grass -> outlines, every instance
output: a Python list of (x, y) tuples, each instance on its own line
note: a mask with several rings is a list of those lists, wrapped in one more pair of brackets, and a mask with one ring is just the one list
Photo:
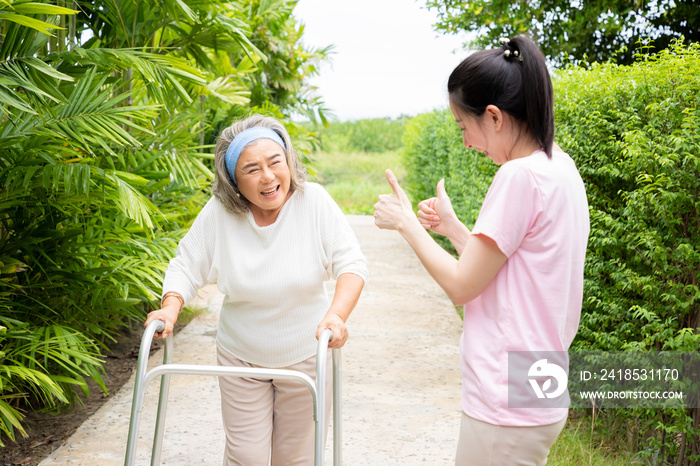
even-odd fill
[(311, 165), (315, 173), (310, 179), (319, 183), (326, 189), (339, 205), (345, 214), (373, 214), (373, 207), (380, 194), (392, 193), (385, 177), (385, 170), (390, 167), (400, 181), (405, 172), (401, 164), (399, 151), (391, 151), (382, 153), (370, 153), (360, 152), (344, 154), (314, 153), (311, 158)]
[(632, 454), (614, 451), (611, 447), (615, 440), (610, 438), (604, 437), (599, 433), (591, 429), (591, 419), (586, 417), (572, 417), (570, 412), (569, 421), (550, 451), (547, 466), (567, 466), (571, 465), (592, 466), (626, 466), (632, 464), (639, 464), (632, 461)]

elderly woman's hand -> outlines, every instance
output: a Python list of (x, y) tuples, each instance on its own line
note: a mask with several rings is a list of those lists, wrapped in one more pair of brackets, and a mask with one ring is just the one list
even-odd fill
[(316, 338), (320, 338), (322, 332), (326, 329), (330, 329), (333, 334), (333, 339), (328, 343), (328, 348), (340, 349), (345, 343), (349, 337), (347, 326), (341, 317), (336, 314), (329, 312), (320, 323), (317, 329)]
[(398, 182), (395, 176), (391, 170), (386, 170), (386, 177), (392, 189), (393, 193), (388, 195), (380, 195), (379, 200), (374, 206), (375, 211), (374, 214), (375, 224), (381, 229), (388, 229), (399, 230), (409, 222), (417, 220), (410, 201)]
[(147, 319), (144, 325), (145, 328), (152, 322), (159, 319), (165, 323), (165, 329), (161, 332), (155, 333), (154, 335), (155, 339), (166, 338), (172, 334), (174, 327), (176, 321), (182, 308), (180, 298), (176, 298), (172, 296), (166, 296), (163, 301), (162, 308), (151, 312), (147, 315)]
[(316, 339), (320, 338), (321, 333), (326, 329), (330, 329), (333, 334), (333, 338), (329, 343), (328, 347), (338, 349), (344, 345), (348, 338), (348, 330), (345, 323), (350, 314), (357, 304), (362, 289), (364, 285), (364, 279), (353, 273), (342, 273), (337, 279), (332, 302), (326, 314), (320, 323), (317, 328)]

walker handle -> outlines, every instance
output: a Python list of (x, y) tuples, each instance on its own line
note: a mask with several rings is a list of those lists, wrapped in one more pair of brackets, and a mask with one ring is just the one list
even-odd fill
[(330, 342), (335, 337), (330, 329), (324, 329), (321, 334), (319, 338), (319, 341), (323, 341)]
[(158, 324), (155, 325), (155, 333), (159, 333), (165, 330), (165, 326), (166, 326), (165, 322), (161, 321), (162, 320), (157, 320)]

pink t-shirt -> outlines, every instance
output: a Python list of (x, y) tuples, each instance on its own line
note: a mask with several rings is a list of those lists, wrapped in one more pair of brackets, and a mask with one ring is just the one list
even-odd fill
[(568, 408), (513, 408), (508, 406), (508, 351), (567, 351), (577, 331), (582, 302), (584, 260), (589, 231), (589, 213), (584, 185), (572, 159), (564, 152), (555, 152), (550, 160), (544, 152), (538, 151), (527, 157), (510, 161), (500, 167), (488, 191), (472, 233), (492, 238), (508, 259), (497, 275), (480, 296), (464, 306), (464, 330), (460, 345), (463, 382), (462, 408), (467, 415), (487, 423), (506, 426), (534, 426), (552, 424), (564, 418)]

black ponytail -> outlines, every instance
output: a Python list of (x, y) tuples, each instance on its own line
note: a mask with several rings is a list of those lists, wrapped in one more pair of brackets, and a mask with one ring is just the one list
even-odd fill
[(454, 69), (448, 80), (448, 90), (450, 101), (466, 114), (481, 117), (488, 105), (494, 105), (524, 123), (547, 156), (551, 157), (554, 136), (553, 91), (551, 80), (543, 55), (535, 43), (524, 35), (509, 39), (502, 39), (500, 48), (479, 51), (469, 56)]

